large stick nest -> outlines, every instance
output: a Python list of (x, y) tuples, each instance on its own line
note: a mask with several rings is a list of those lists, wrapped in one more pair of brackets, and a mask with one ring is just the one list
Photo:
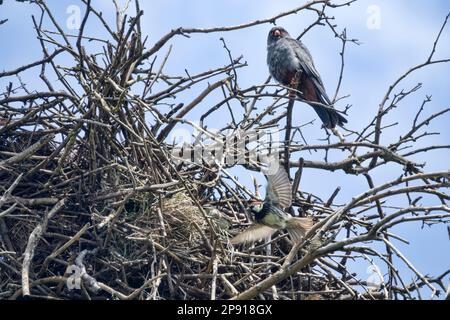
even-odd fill
[[(10, 71), (0, 72), (0, 79), (12, 80), (0, 96), (0, 299), (15, 299), (26, 296), (54, 299), (223, 299), (235, 297), (268, 299), (335, 299), (412, 297), (411, 292), (436, 282), (441, 288), (443, 276), (431, 279), (412, 269), (418, 278), (408, 286), (391, 263), (396, 250), (390, 246), (391, 233), (382, 226), (409, 218), (432, 224), (448, 222), (450, 210), (447, 205), (448, 172), (425, 173), (422, 166), (408, 158), (425, 149), (411, 149), (412, 142), (432, 134), (424, 131), (432, 120), (445, 114), (448, 110), (436, 113), (424, 120), (419, 119), (423, 104), (409, 131), (387, 147), (380, 145), (381, 118), (410, 92), (389, 98), (395, 85), (390, 88), (373, 121), (361, 132), (347, 131), (347, 141), (332, 143), (329, 134), (321, 145), (309, 145), (294, 141), (302, 128), (292, 126), (293, 99), (288, 99), (280, 87), (274, 88), (267, 83), (242, 89), (237, 82), (239, 69), (246, 66), (241, 57), (235, 60), (222, 38), (229, 60), (226, 65), (195, 74), (168, 75), (163, 71), (168, 55), (159, 55), (167, 42), (178, 35), (236, 30), (274, 21), (279, 18), (311, 8), (319, 15), (314, 25), (327, 25), (342, 44), (342, 58), (346, 43), (354, 41), (337, 32), (323, 11), (338, 8), (318, 0), (272, 18), (231, 28), (207, 29), (174, 29), (146, 50), (140, 24), (142, 14), (136, 1), (136, 16), (128, 21), (118, 7), (116, 27), (109, 26), (101, 14), (86, 2), (86, 13), (77, 35), (65, 35), (45, 2), (37, 1), (42, 17), (32, 20), (45, 57), (35, 63)], [(272, 142), (281, 146), (282, 161), (287, 170), (298, 167), (293, 180), (295, 191), (291, 214), (314, 216), (320, 231), (311, 233), (301, 246), (295, 247), (283, 231), (276, 233), (270, 242), (231, 246), (229, 238), (253, 222), (246, 203), (258, 193), (258, 182), (253, 188), (244, 185), (229, 171), (238, 165), (225, 165), (217, 153), (210, 162), (180, 162), (169, 135), (178, 124), (198, 129), (198, 144), (222, 140), (243, 141), (241, 133), (262, 131), (268, 128), (285, 132), (285, 140)], [(326, 201), (299, 188), (302, 170), (307, 168), (342, 172), (367, 179), (368, 190), (338, 206), (333, 203), (340, 187)], [(387, 266), (387, 282), (375, 287), (348, 271), (348, 264), (355, 259), (372, 264), (372, 259), (378, 259)], [(401, 177), (375, 189), (371, 171), (388, 163), (395, 164)], [(208, 131), (209, 117), (220, 110), (231, 120), (214, 133)], [(107, 41), (84, 34), (86, 22), (95, 19), (107, 34)], [(395, 208), (386, 201), (392, 195), (407, 197), (406, 208), (390, 221), (389, 215)], [(29, 87), (20, 76), (31, 71), (42, 82), (38, 89)], [(187, 115), (198, 106), (205, 108), (199, 125), (188, 122)], [(312, 152), (324, 152), (324, 160), (290, 157), (296, 152), (309, 157)], [(427, 205), (427, 197), (412, 198), (410, 191), (437, 198), (440, 205)], [(255, 160), (238, 168), (259, 171), (261, 162)], [(327, 157), (334, 151), (343, 159), (334, 162)], [(398, 152), (407, 146), (410, 154), (402, 156)], [(434, 146), (424, 150), (445, 149), (449, 146)], [(380, 241), (382, 246), (369, 246), (370, 241)]]

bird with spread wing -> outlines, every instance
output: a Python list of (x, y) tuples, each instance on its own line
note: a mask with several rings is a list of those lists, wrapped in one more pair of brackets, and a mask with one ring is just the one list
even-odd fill
[(259, 240), (270, 236), (278, 230), (286, 230), (294, 242), (300, 242), (304, 235), (312, 228), (313, 222), (311, 218), (307, 217), (293, 217), (282, 209), (290, 208), (292, 201), (292, 186), (286, 171), (279, 165), (274, 174), (267, 174), (267, 180), (266, 195), (264, 201), (255, 201), (250, 204), (250, 209), (254, 216), (256, 222), (248, 228), (231, 239), (231, 243), (235, 244)]

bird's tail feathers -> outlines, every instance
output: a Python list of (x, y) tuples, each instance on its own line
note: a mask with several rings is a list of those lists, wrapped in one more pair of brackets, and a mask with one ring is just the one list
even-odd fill
[(313, 222), (312, 218), (308, 217), (294, 217), (287, 222), (287, 226), (286, 228), (293, 241), (298, 242), (300, 242), (305, 235), (313, 226)]
[(347, 124), (347, 119), (343, 116), (337, 111), (330, 107), (326, 107), (318, 105), (312, 105), (312, 106), (316, 112), (326, 128), (333, 128), (337, 126), (343, 126), (346, 122)]

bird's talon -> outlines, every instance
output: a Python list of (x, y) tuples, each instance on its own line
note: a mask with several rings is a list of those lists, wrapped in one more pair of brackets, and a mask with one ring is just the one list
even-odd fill
[(331, 131), (332, 131), (334, 135), (338, 137), (341, 143), (345, 143), (346, 142), (344, 137), (343, 136), (338, 130), (337, 128), (332, 128)]

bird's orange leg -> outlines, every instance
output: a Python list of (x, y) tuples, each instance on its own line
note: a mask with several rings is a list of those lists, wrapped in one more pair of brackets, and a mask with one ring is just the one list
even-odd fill
[(291, 89), (288, 94), (289, 98), (294, 98), (296, 97), (298, 93), (298, 89), (300, 84), (300, 77), (302, 73), (303, 72), (296, 72), (294, 76), (292, 78), (290, 82), (289, 86)]

